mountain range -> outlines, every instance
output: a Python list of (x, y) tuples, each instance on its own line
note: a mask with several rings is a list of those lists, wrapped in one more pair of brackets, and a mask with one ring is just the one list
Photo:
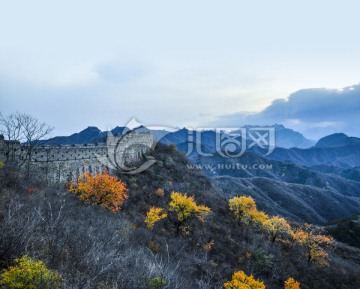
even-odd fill
[[(82, 144), (100, 142), (105, 142), (108, 131), (102, 131), (96, 127), (91, 126), (77, 133), (75, 133), (69, 136), (57, 136), (41, 142), (43, 144)], [(315, 141), (307, 139), (300, 133), (276, 123), (274, 126), (262, 126), (262, 128), (275, 128), (276, 144), (277, 147), (289, 148), (293, 147), (302, 148), (308, 148), (314, 145)], [(184, 128), (173, 132), (165, 130), (151, 130), (154, 135), (155, 140), (167, 144), (171, 143), (176, 144), (182, 143), (188, 141), (189, 129)], [(130, 130), (126, 127), (117, 127), (109, 131), (114, 134), (120, 134)], [(140, 132), (143, 131), (150, 131), (145, 126), (141, 126), (134, 129)], [(206, 132), (216, 132), (213, 130), (202, 132), (202, 138), (206, 137)], [(253, 128), (256, 126), (243, 126), (246, 129)]]
[[(278, 124), (267, 128), (274, 128), (276, 137), (276, 147), (271, 154), (266, 155), (267, 150), (255, 145), (238, 157), (224, 157), (216, 148), (216, 139), (230, 136), (226, 133), (211, 130), (201, 131), (201, 140), (194, 138), (190, 139), (189, 134), (195, 137), (196, 133), (185, 128), (172, 132), (161, 130), (152, 131), (155, 141), (168, 145), (174, 144), (177, 150), (186, 154), (193, 165), (188, 169), (202, 170), (203, 174), (209, 178), (215, 187), (229, 197), (236, 195), (249, 195), (253, 197), (260, 208), (269, 214), (274, 215), (279, 214), (296, 221), (323, 224), (333, 220), (360, 213), (360, 139), (340, 133), (327, 136), (316, 142), (307, 139), (300, 133)], [(104, 132), (95, 127), (89, 127), (82, 131), (66, 137), (57, 137), (44, 141), (43, 144), (61, 145), (66, 144), (80, 144), (105, 142), (108, 132)], [(116, 134), (122, 134), (130, 129), (123, 127), (117, 127), (110, 132)], [(150, 130), (142, 126), (135, 129), (139, 132)], [(234, 146), (235, 151), (242, 148)], [(189, 147), (194, 149), (188, 154)], [(247, 130), (254, 127), (246, 126)]]
[(350, 137), (341, 133), (337, 133), (324, 137), (317, 142), (315, 146), (307, 149), (293, 148), (288, 149), (280, 148), (276, 148), (272, 154), (267, 157), (273, 160), (288, 161), (309, 167), (321, 165), (326, 166), (333, 166), (345, 169), (347, 169), (360, 166), (360, 138)]
[[(69, 136), (58, 136), (51, 138), (47, 140), (42, 140), (40, 143), (43, 145), (61, 145), (84, 144), (89, 144), (105, 142), (108, 131), (102, 131), (96, 127), (90, 126), (78, 133), (75, 133)], [(121, 134), (128, 130), (126, 127), (118, 127), (118, 126), (111, 130), (111, 134)]]

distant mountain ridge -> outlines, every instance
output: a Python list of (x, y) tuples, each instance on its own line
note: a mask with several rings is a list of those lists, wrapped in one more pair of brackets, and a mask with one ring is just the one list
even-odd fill
[[(291, 129), (287, 128), (280, 124), (277, 124), (269, 126), (256, 126), (246, 125), (241, 128), (249, 129), (261, 127), (262, 128), (275, 128), (275, 147), (291, 148), (295, 147), (300, 148), (308, 148), (313, 146), (316, 142), (312, 140), (307, 139), (300, 133)], [(172, 143), (176, 144), (185, 143), (189, 141), (189, 129), (184, 128), (174, 132), (170, 133), (164, 136), (160, 141), (166, 144)], [(215, 143), (215, 139), (216, 133), (214, 130), (207, 130), (201, 132), (202, 141), (202, 145), (214, 147)], [(239, 131), (235, 129), (230, 133), (236, 133)], [(249, 137), (247, 134), (247, 140)]]
[(340, 133), (327, 136), (319, 140), (315, 146), (307, 149), (291, 148), (292, 149), (276, 148), (271, 155), (267, 156), (267, 158), (272, 160), (287, 161), (293, 162), (293, 163), (310, 167), (321, 165), (334, 166), (346, 169), (360, 166), (360, 138), (350, 137), (341, 133)]
[[(98, 127), (90, 126), (78, 133), (75, 133), (69, 136), (59, 136), (40, 142), (43, 144), (51, 145), (74, 144), (88, 144), (106, 141), (107, 131), (101, 131)], [(300, 133), (276, 123), (275, 125), (269, 126), (261, 126), (267, 128), (275, 127), (276, 145), (277, 147), (292, 148), (292, 147), (305, 148), (312, 147), (316, 142), (308, 139), (307, 139)], [(162, 130), (151, 130), (154, 136), (155, 141), (160, 141), (161, 143), (168, 144), (172, 143), (177, 145), (183, 143), (187, 143), (189, 140), (189, 136), (191, 131), (185, 128), (173, 132)], [(205, 131), (201, 131), (202, 145), (215, 148), (216, 138), (216, 130), (207, 130)], [(111, 130), (111, 133), (116, 134), (121, 134), (129, 130), (127, 127), (117, 127)], [(144, 131), (149, 131), (149, 129), (143, 126), (139, 127), (134, 129), (139, 132)], [(243, 127), (247, 129), (255, 127), (256, 126), (247, 126)]]
[(305, 138), (301, 133), (285, 127), (283, 125), (279, 124), (273, 124), (275, 125), (267, 126), (261, 126), (245, 125), (244, 128), (248, 129), (261, 127), (259, 128), (274, 128), (275, 130), (275, 146), (277, 147), (288, 148), (298, 147), (296, 148), (307, 148), (311, 147), (315, 145), (316, 141)]
[(276, 139), (276, 146), (278, 147), (289, 148), (294, 147), (303, 148), (307, 148), (311, 147), (316, 143), (314, 142), (316, 141), (305, 138), (301, 133), (285, 127), (282, 125), (277, 124), (275, 125)]
[(322, 138), (316, 143), (315, 147), (329, 148), (330, 147), (339, 147), (347, 145), (359, 145), (360, 143), (360, 138), (352, 137), (350, 137), (343, 133), (336, 133), (328, 136), (326, 136)]
[[(100, 143), (105, 142), (108, 132), (106, 131), (102, 131), (96, 127), (90, 126), (85, 129), (79, 132), (80, 133), (75, 133), (69, 136), (59, 136), (45, 140), (41, 141), (41, 144), (46, 145), (64, 145), (83, 144), (87, 144)], [(113, 135), (125, 133), (124, 132), (129, 129), (125, 127), (116, 127), (110, 131)]]
[[(309, 167), (315, 167), (319, 166), (320, 171), (328, 170), (326, 166), (330, 167), (333, 166), (343, 169), (348, 169), (360, 167), (360, 138), (350, 137), (342, 133), (333, 134), (322, 138), (316, 144), (312, 141), (307, 139), (300, 133), (290, 129), (286, 128), (282, 125), (277, 124), (269, 127), (274, 127), (277, 147), (267, 158), (271, 160), (285, 161)], [(91, 126), (78, 133), (75, 133), (69, 136), (58, 136), (41, 142), (41, 144), (48, 145), (61, 145), (84, 144), (98, 143), (105, 142), (108, 132), (102, 131), (96, 127)], [(194, 138), (195, 134), (189, 130), (185, 128), (173, 132), (169, 132), (165, 130), (156, 130), (152, 131), (156, 142), (160, 142), (166, 144), (175, 144), (180, 151), (187, 152), (188, 147), (192, 145), (194, 146), (198, 140)], [(218, 132), (210, 130), (206, 131), (201, 131), (201, 143), (198, 144), (203, 152), (216, 152), (216, 140)], [(113, 134), (121, 134), (130, 130), (126, 127), (117, 127), (109, 131)], [(265, 151), (256, 146), (249, 150), (259, 155), (264, 155)], [(140, 131), (149, 131), (147, 127), (141, 126), (134, 130)], [(301, 148), (312, 144), (315, 146)], [(244, 126), (248, 129), (255, 126)], [(192, 140), (189, 135), (193, 136)]]

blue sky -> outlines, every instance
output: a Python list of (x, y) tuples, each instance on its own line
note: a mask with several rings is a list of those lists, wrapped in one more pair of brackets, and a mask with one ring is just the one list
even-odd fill
[[(240, 126), (248, 122), (279, 122), (295, 128), (314, 138), (340, 130), (360, 137), (359, 130), (346, 115), (346, 106), (357, 109), (360, 102), (357, 85), (352, 94), (333, 94), (313, 95), (311, 89), (301, 96), (302, 111), (295, 114), (275, 114), (271, 118), (265, 113), (275, 100), (287, 98), (298, 90), (310, 88), (325, 88), (340, 92), (339, 88), (350, 87), (360, 82), (360, 42), (358, 36), (360, 3), (356, 1), (193, 1), (67, 1), (4, 1), (0, 0), (0, 112), (7, 113), (18, 111), (30, 113), (56, 127), (55, 135), (69, 134), (91, 125), (104, 129), (125, 124), (133, 117), (147, 125), (201, 127), (226, 123), (230, 126)], [(324, 97), (341, 99), (345, 104), (344, 119), (330, 108), (325, 110), (313, 109), (315, 96), (324, 101)], [(318, 114), (317, 118), (308, 118), (309, 111)]]

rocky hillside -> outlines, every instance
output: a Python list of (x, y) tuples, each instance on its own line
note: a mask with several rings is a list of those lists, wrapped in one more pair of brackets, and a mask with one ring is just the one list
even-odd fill
[[(30, 185), (18, 176), (0, 172), (0, 230), (0, 272), (14, 264), (14, 259), (25, 255), (36, 260), (41, 260), (49, 268), (61, 276), (61, 288), (68, 289), (88, 288), (131, 289), (177, 288), (182, 289), (219, 289), (232, 278), (234, 272), (243, 272), (248, 276), (252, 275), (268, 289), (283, 289), (285, 280), (293, 278), (300, 282), (301, 288), (324, 289), (330, 288), (357, 289), (360, 285), (360, 266), (355, 258), (360, 252), (352, 250), (352, 256), (342, 247), (336, 244), (335, 248), (315, 246), (320, 255), (307, 255), (307, 247), (297, 240), (295, 232), (315, 234), (312, 228), (293, 221), (306, 219), (305, 214), (320, 221), (325, 219), (325, 208), (320, 201), (329, 192), (301, 185), (289, 184), (287, 190), (283, 190), (284, 183), (270, 178), (254, 177), (250, 178), (218, 177), (211, 180), (199, 170), (189, 167), (192, 163), (181, 153), (175, 151), (174, 146), (165, 146), (160, 144), (153, 153), (158, 162), (141, 174), (134, 175), (118, 174), (119, 179), (127, 186), (128, 197), (119, 212), (114, 213), (101, 206), (101, 202), (86, 204), (66, 188), (50, 188), (41, 186), (41, 178)], [(252, 193), (258, 206), (253, 211), (262, 221), (250, 221), (237, 217), (229, 208), (229, 198), (233, 196), (247, 196)], [(186, 204), (207, 207), (210, 212), (200, 219), (195, 213), (185, 220), (177, 212), (169, 209), (174, 191), (193, 198), (187, 199)], [(279, 212), (288, 218), (291, 227), (274, 239), (266, 224), (266, 220)], [(144, 223), (151, 208), (160, 208), (168, 214), (151, 228)], [(343, 202), (344, 198), (333, 193), (334, 202)], [(313, 209), (308, 211), (304, 208), (313, 201)], [(328, 240), (321, 235), (317, 235), (322, 240)], [(344, 207), (352, 208), (345, 202)], [(17, 182), (9, 182), (10, 177)]]
[(358, 191), (356, 196), (347, 196), (341, 193), (341, 190), (336, 190), (332, 188), (319, 188), (314, 186), (283, 182), (261, 177), (243, 178), (224, 176), (213, 178), (215, 183), (222, 191), (228, 197), (236, 195), (238, 191), (245, 192), (256, 200), (260, 208), (272, 215), (280, 215), (292, 220), (311, 223), (324, 224), (330, 221), (354, 214), (360, 213), (360, 195)]

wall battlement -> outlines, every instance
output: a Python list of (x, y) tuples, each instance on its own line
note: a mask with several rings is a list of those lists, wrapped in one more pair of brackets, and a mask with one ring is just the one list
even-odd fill
[(75, 180), (78, 176), (86, 171), (93, 173), (99, 172), (113, 168), (110, 164), (115, 162), (119, 167), (140, 161), (144, 154), (150, 150), (153, 146), (153, 137), (151, 132), (144, 132), (138, 133), (133, 131), (123, 135), (109, 136), (106, 143), (77, 145), (56, 145), (36, 146), (29, 157), (28, 150), (25, 144), (21, 144), (17, 141), (10, 141), (6, 140), (0, 134), (0, 161), (4, 163), (20, 164), (29, 159), (33, 171), (37, 171), (44, 174), (47, 182), (56, 183)]

